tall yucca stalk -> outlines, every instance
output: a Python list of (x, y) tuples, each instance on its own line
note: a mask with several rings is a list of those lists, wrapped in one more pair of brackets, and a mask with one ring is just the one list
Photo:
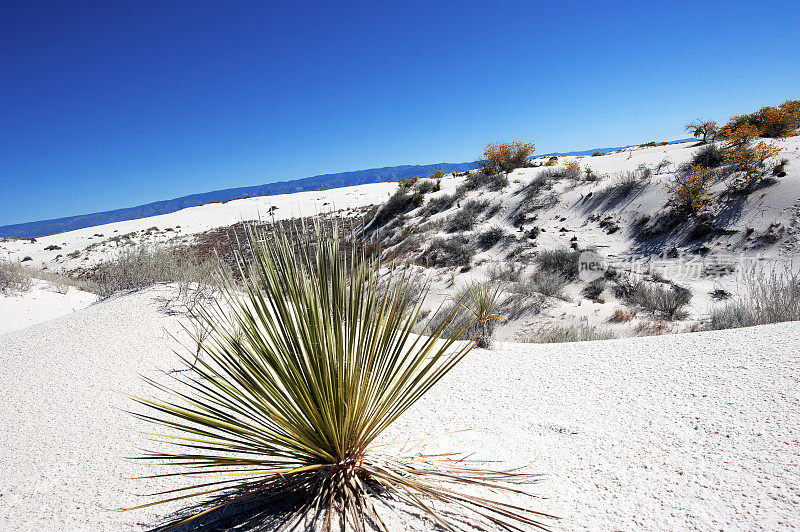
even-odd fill
[(220, 277), (221, 300), (195, 313), (209, 334), (202, 339), (202, 356), (186, 358), (186, 370), (173, 387), (149, 381), (172, 399), (136, 399), (150, 410), (138, 416), (169, 429), (157, 437), (178, 447), (174, 453), (151, 452), (143, 458), (182, 467), (178, 475), (210, 477), (178, 489), (160, 493), (162, 499), (136, 508), (197, 496), (220, 497), (172, 524), (179, 525), (246, 499), (249, 505), (241, 520), (269, 513), (276, 499), (294, 499), (293, 511), (281, 515), (286, 527), (364, 529), (369, 527), (387, 530), (375, 503), (409, 505), (448, 530), (469, 514), (470, 526), (494, 525), (517, 530), (520, 525), (540, 527), (540, 513), (453, 490), (457, 483), (516, 491), (506, 483), (529, 475), (488, 470), (447, 456), (394, 456), (372, 442), (392, 423), (456, 365), (471, 348), (440, 337), (447, 320), (428, 337), (411, 334), (422, 303), (411, 305), (404, 289), (405, 274), (395, 274), (388, 290), (379, 281), (379, 264), (353, 244), (349, 253), (342, 251), (338, 234), (317, 226), (290, 230), (250, 229), (240, 263), (243, 285), (237, 287), (230, 277)]

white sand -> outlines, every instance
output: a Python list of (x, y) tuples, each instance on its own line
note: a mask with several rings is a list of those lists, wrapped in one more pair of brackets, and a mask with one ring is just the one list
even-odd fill
[[(499, 344), (493, 351), (476, 351), (388, 431), (386, 439), (425, 436), (463, 428), (475, 429), (431, 444), (515, 465), (528, 464), (532, 470), (550, 475), (535, 491), (551, 497), (539, 507), (564, 517), (555, 527), (564, 530), (772, 530), (796, 528), (800, 522), (800, 389), (800, 322), (738, 330), (560, 345)], [(129, 460), (145, 443), (137, 431), (148, 428), (123, 411), (132, 405), (120, 392), (141, 393), (145, 388), (137, 376), (173, 367), (172, 343), (165, 332), (178, 332), (178, 322), (161, 310), (163, 298), (172, 294), (165, 286), (102, 302), (59, 318), (0, 338), (0, 530), (136, 530), (155, 524), (166, 508), (120, 513), (111, 510), (141, 503), (147, 483), (127, 478), (152, 471), (143, 464)]]
[(0, 335), (11, 332), (56, 318), (83, 308), (97, 301), (97, 296), (93, 294), (79, 290), (73, 287), (63, 287), (64, 292), (60, 293), (57, 289), (48, 282), (34, 279), (30, 290), (22, 293), (0, 294)]

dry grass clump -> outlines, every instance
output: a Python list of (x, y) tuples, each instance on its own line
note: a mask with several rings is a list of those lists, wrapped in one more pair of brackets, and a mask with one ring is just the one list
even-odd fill
[(7, 261), (0, 261), (0, 294), (10, 294), (20, 292), (24, 292), (30, 289), (31, 285), (31, 276), (27, 269), (17, 262)]
[(162, 398), (136, 398), (147, 410), (137, 416), (164, 428), (161, 444), (175, 447), (151, 452), (142, 457), (158, 466), (172, 468), (154, 476), (178, 476), (187, 482), (184, 488), (159, 494), (160, 499), (140, 507), (195, 497), (217, 497), (186, 512), (169, 524), (231, 529), (254, 528), (324, 530), (389, 530), (382, 514), (406, 510), (404, 517), (451, 530), (497, 526), (508, 530), (544, 529), (544, 514), (462, 491), (466, 488), (525, 493), (509, 484), (529, 479), (531, 475), (487, 469), (481, 462), (457, 460), (453, 455), (406, 455), (389, 445), (375, 445), (376, 439), (460, 362), (473, 345), (471, 341), (459, 346), (441, 334), (453, 319), (446, 320), (427, 337), (412, 334), (422, 304), (410, 305), (402, 273), (396, 273), (387, 290), (379, 290), (379, 264), (372, 256), (340, 250), (340, 236), (322, 234), (317, 227), (314, 239), (299, 233), (269, 235), (253, 230), (242, 253), (249, 256), (243, 291), (227, 276), (218, 286), (225, 304), (202, 306), (196, 316), (205, 331), (201, 357), (187, 357), (184, 370), (166, 385), (147, 379)]
[(163, 283), (177, 283), (179, 291), (178, 298), (191, 309), (201, 300), (212, 294), (217, 268), (217, 261), (186, 246), (142, 246), (123, 250), (116, 256), (101, 263), (85, 275), (86, 279), (94, 284), (94, 291), (102, 297), (107, 297), (119, 292), (136, 290)]
[(80, 290), (100, 295), (103, 293), (103, 287), (96, 282), (91, 280), (52, 272), (45, 270), (35, 270), (30, 273), (34, 277), (46, 281), (58, 294), (66, 294), (71, 287)]
[(557, 343), (605, 340), (617, 338), (611, 330), (598, 329), (597, 327), (586, 324), (562, 326), (546, 326), (541, 328), (532, 336), (523, 339), (524, 341), (532, 343)]
[(683, 319), (686, 314), (684, 310), (691, 300), (692, 294), (690, 289), (677, 285), (670, 285), (666, 287), (659, 284), (648, 284), (641, 280), (619, 281), (615, 288), (615, 295), (629, 304), (640, 307), (646, 310), (664, 315), (667, 319)]
[(748, 278), (746, 284), (746, 294), (738, 299), (728, 302), (723, 306), (712, 311), (709, 325), (710, 329), (724, 329), (751, 326), (789, 321), (800, 321), (800, 274), (791, 270), (790, 266), (786, 266), (784, 270), (774, 270), (767, 274), (761, 272), (755, 273)]
[(632, 320), (636, 315), (636, 311), (631, 309), (623, 309), (619, 308), (615, 309), (611, 316), (609, 317), (608, 321), (612, 323), (626, 323)]
[(512, 282), (516, 282), (520, 280), (524, 269), (523, 265), (516, 262), (509, 262), (502, 264), (493, 264), (486, 270), (490, 281), (507, 283)]
[(557, 203), (558, 199), (556, 195), (552, 193), (548, 194), (543, 194), (543, 192), (552, 188), (551, 173), (552, 169), (548, 168), (540, 172), (535, 178), (515, 194), (523, 194), (523, 199), (519, 202), (517, 206), (509, 215), (510, 221), (516, 226), (522, 225), (526, 221), (528, 216), (537, 210), (549, 207)]
[(425, 179), (421, 179), (416, 182), (414, 186), (414, 190), (419, 193), (423, 194), (435, 192), (439, 191), (441, 188), (441, 178), (431, 179), (430, 177)]

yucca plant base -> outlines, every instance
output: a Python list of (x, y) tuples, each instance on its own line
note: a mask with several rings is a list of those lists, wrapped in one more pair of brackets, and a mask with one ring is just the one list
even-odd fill
[(344, 254), (338, 234), (316, 225), (272, 234), (253, 228), (240, 252), (240, 273), (245, 286), (235, 286), (230, 276), (219, 276), (221, 298), (195, 313), (198, 323), (186, 331), (206, 331), (193, 339), (198, 346), (170, 386), (150, 380), (156, 391), (155, 398), (136, 398), (147, 410), (134, 415), (164, 428), (152, 436), (170, 451), (153, 451), (141, 457), (171, 469), (147, 478), (173, 477), (186, 478), (186, 486), (153, 495), (157, 499), (136, 508), (186, 499), (187, 509), (173, 516), (164, 528), (192, 528), (390, 530), (385, 516), (423, 519), (446, 529), (541, 529), (549, 515), (474, 493), (498, 491), (524, 496), (517, 484), (537, 480), (535, 475), (489, 469), (479, 462), (458, 459), (455, 455), (395, 455), (391, 445), (378, 445), (377, 438), (462, 359), (473, 344), (440, 337), (447, 320), (428, 337), (411, 334), (422, 303), (410, 304), (402, 273), (380, 280), (378, 263), (354, 245)]

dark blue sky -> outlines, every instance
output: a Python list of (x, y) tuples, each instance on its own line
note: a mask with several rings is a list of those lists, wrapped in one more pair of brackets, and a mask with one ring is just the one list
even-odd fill
[(0, 9), (0, 225), (111, 209), (205, 191), (378, 166), (474, 160), (488, 140), (534, 139), (539, 153), (682, 137), (682, 123), (698, 115), (723, 121), (730, 115), (800, 97), (800, 1), (721, 2), (378, 2), (282, 3), (226, 1), (5, 1)]

